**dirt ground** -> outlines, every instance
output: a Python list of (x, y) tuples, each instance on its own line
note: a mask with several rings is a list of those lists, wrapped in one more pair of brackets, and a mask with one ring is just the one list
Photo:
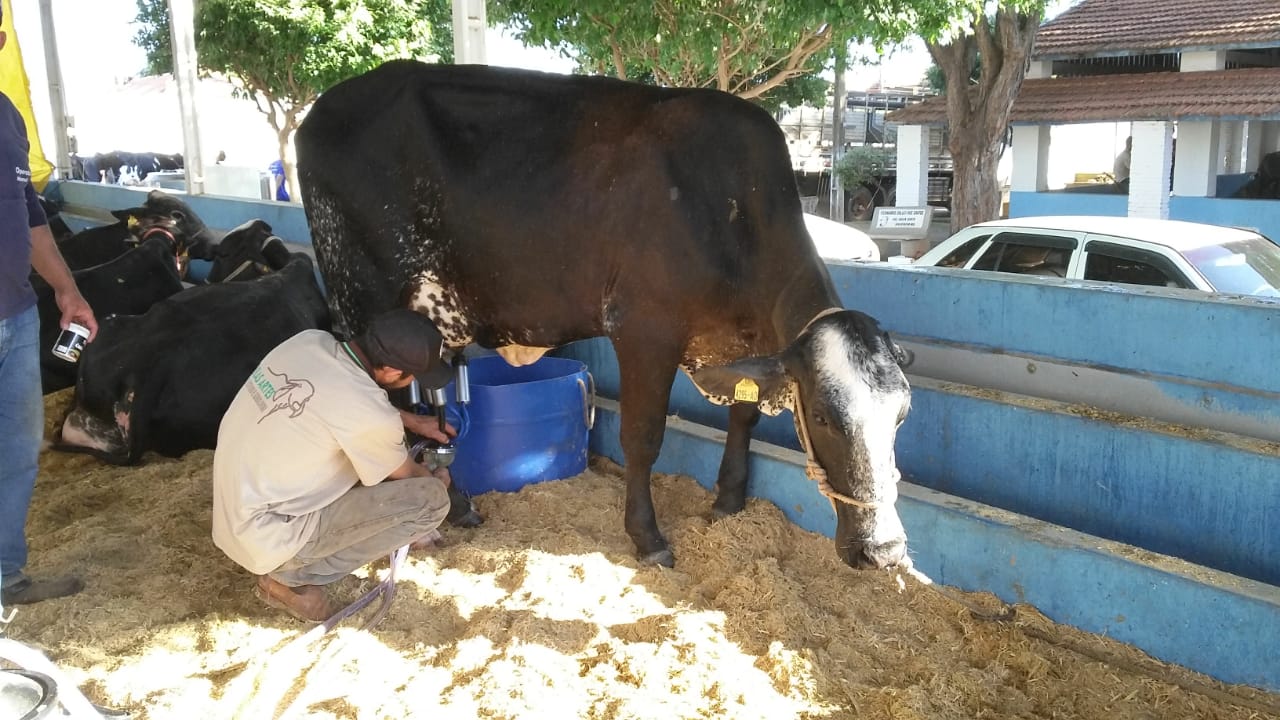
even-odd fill
[[(44, 452), (29, 524), (33, 573), (80, 572), (88, 588), (78, 596), (21, 608), (8, 634), (44, 650), (99, 704), (121, 707), (142, 718), (845, 718), (896, 720), (997, 718), (1280, 719), (1280, 697), (1249, 688), (1233, 687), (1148, 658), (1129, 646), (1052, 623), (1026, 605), (1002, 622), (979, 618), (962, 603), (996, 612), (1001, 606), (993, 596), (939, 592), (904, 574), (854, 571), (837, 561), (830, 539), (795, 528), (770, 503), (753, 500), (739, 516), (712, 523), (707, 518), (712, 496), (687, 476), (655, 475), (654, 495), (662, 529), (676, 550), (677, 568), (639, 567), (622, 525), (623, 488), (614, 465), (600, 460), (579, 477), (476, 498), (487, 523), (475, 530), (446, 529), (446, 547), (410, 558), (401, 574), (395, 603), (382, 623), (369, 632), (356, 629), (368, 611), (311, 644), (295, 642), (308, 627), (260, 603), (251, 593), (253, 578), (216, 550), (210, 539), (210, 451), (197, 451), (177, 461), (148, 455), (140, 468), (116, 468), (84, 456)], [(383, 559), (333, 588), (340, 599), (355, 598), (387, 570)], [(45, 399), (50, 421), (60, 416), (69, 391)]]

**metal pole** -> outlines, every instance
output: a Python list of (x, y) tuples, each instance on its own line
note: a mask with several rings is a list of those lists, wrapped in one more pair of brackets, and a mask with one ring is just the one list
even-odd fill
[(832, 151), (832, 175), (830, 203), (830, 219), (837, 222), (845, 222), (844, 190), (835, 170), (844, 154), (845, 136), (846, 93), (845, 77), (847, 66), (847, 52), (837, 52), (835, 63), (835, 83), (833, 92), (832, 133), (833, 144)]
[(191, 195), (204, 194), (203, 163), (200, 142), (196, 101), (197, 75), (197, 57), (194, 38), (194, 11), (193, 0), (168, 0), (170, 19), (174, 74), (177, 87), (183, 126), (184, 148), (183, 157), (187, 192)]
[(487, 24), (486, 0), (452, 0), (455, 57), (454, 64), (486, 64), (485, 39), (485, 31)]
[(51, 110), (54, 126), (54, 139), (57, 175), (61, 179), (69, 179), (71, 175), (71, 167), (69, 145), (69, 124), (66, 108), (64, 87), (56, 41), (52, 8), (52, 0), (40, 0), (40, 9), (46, 71), (48, 81)]

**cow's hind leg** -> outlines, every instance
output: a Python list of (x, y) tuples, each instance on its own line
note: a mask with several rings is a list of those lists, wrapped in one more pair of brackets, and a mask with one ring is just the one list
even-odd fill
[(620, 439), (625, 461), (624, 478), (626, 489), (624, 527), (635, 544), (641, 563), (674, 566), (674, 556), (658, 528), (651, 492), (651, 471), (663, 441), (667, 406), (680, 352), (678, 347), (664, 347), (662, 343), (644, 339), (627, 338), (626, 342), (614, 341), (620, 372)]
[(747, 467), (749, 447), (752, 431), (761, 417), (758, 405), (751, 403), (734, 403), (729, 410), (727, 438), (717, 481), (718, 494), (712, 508), (714, 517), (722, 517), (739, 512), (745, 507), (747, 478)]

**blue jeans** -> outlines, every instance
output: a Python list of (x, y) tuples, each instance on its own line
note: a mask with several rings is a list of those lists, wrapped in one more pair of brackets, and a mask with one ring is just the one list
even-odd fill
[(39, 322), (37, 310), (34, 306), (16, 315), (0, 321), (0, 577), (5, 587), (22, 578), (21, 572), (27, 561), (25, 526), (37, 471), (38, 456), (43, 434), (43, 406), (39, 362)]

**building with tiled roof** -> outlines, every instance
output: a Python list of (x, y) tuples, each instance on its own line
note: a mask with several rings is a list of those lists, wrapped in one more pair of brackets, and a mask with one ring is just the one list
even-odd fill
[[(1280, 202), (1226, 201), (1267, 153), (1280, 151), (1280, 0), (1235, 0), (1223, 4), (1194, 0), (1084, 0), (1039, 27), (1028, 75), (1012, 108), (1010, 122), (1014, 129), (1013, 174), (1010, 215), (1090, 213), (1145, 215), (1257, 227), (1273, 238), (1280, 239)], [(1107, 196), (1104, 188), (1089, 196), (1047, 193), (1046, 172), (1050, 125), (1129, 122), (1133, 139), (1132, 179)], [(945, 99), (935, 98), (892, 113), (887, 119), (906, 127), (947, 124)], [(1174, 135), (1177, 139), (1177, 163), (1173, 163)], [(899, 157), (899, 167), (914, 159)]]

